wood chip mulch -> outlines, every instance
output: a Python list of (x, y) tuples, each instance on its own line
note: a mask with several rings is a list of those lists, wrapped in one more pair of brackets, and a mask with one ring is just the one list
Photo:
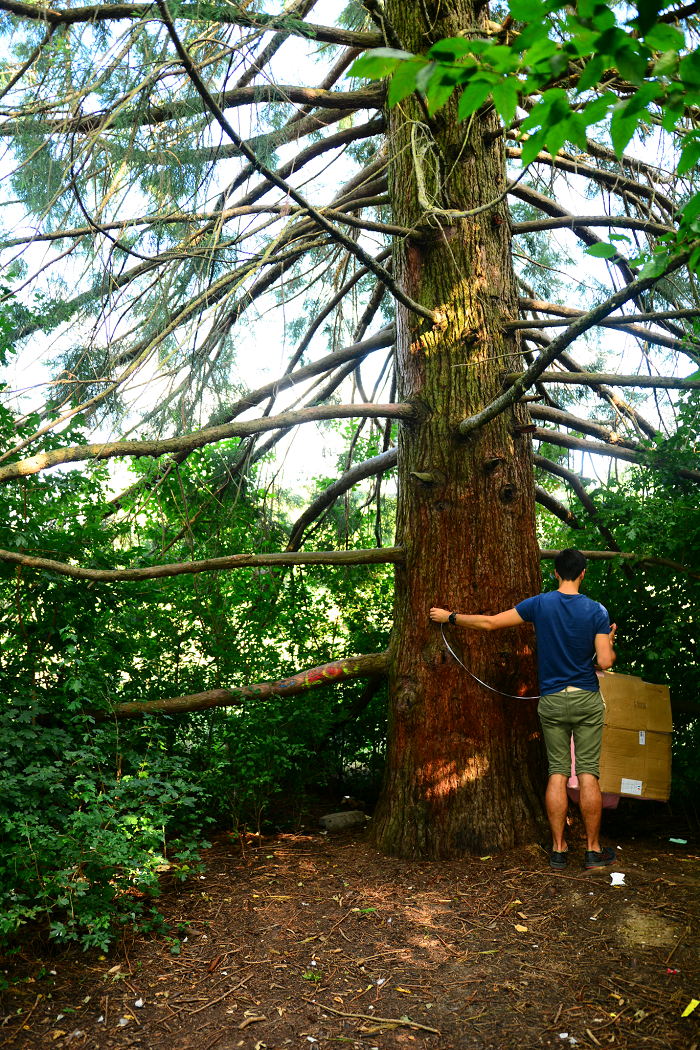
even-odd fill
[(631, 836), (636, 826), (618, 818), (607, 829), (606, 841), (620, 848), (614, 870), (625, 873), (625, 886), (613, 888), (609, 872), (585, 873), (579, 827), (569, 836), (571, 857), (566, 873), (551, 873), (543, 849), (534, 845), (491, 856), (448, 862), (405, 862), (381, 855), (359, 835), (300, 833), (250, 840), (243, 857), (239, 842), (222, 833), (206, 855), (207, 871), (182, 885), (164, 875), (161, 904), (178, 944), (161, 937), (129, 936), (108, 955), (53, 948), (30, 934), (0, 964), (12, 986), (0, 998), (0, 1048), (185, 1048), (195, 1050), (356, 1047), (385, 1048), (653, 1047), (696, 1050), (700, 1047), (700, 1009), (681, 1017), (691, 1000), (700, 998), (700, 835), (684, 834), (688, 844), (670, 844), (671, 824)]

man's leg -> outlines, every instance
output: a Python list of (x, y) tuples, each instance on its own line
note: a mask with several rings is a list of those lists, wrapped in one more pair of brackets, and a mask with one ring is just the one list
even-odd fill
[(568, 849), (564, 838), (564, 832), (568, 807), (568, 797), (566, 788), (568, 777), (561, 774), (552, 774), (549, 778), (546, 794), (546, 808), (552, 836), (553, 850), (557, 852), (564, 852)]
[(589, 773), (578, 773), (580, 797), (579, 807), (586, 831), (587, 841), (586, 850), (599, 853), (601, 849), (599, 838), (602, 810), (602, 798), (597, 777)]

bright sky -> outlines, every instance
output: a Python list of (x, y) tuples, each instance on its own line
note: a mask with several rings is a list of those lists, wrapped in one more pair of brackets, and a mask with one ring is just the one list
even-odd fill
[[(238, 377), (252, 389), (279, 374), (293, 347), (285, 332), (285, 322), (294, 313), (295, 305), (292, 301), (284, 312), (273, 308), (272, 295), (259, 300), (254, 308), (259, 312), (254, 330), (239, 338)], [(284, 484), (300, 492), (315, 475), (335, 473), (337, 457), (343, 443), (333, 432), (317, 424), (309, 424), (278, 446), (277, 465), (284, 463)], [(51, 375), (46, 361), (66, 342), (60, 331), (33, 339), (7, 370), (6, 379), (11, 390), (19, 390), (46, 382)], [(315, 84), (322, 78), (327, 60), (321, 65), (314, 59), (315, 44), (295, 39), (283, 47), (268, 68), (269, 77), (279, 83)], [(574, 234), (559, 230), (550, 236), (570, 251), (574, 262), (562, 266), (571, 290), (564, 300), (571, 305), (580, 305), (582, 294), (595, 278), (609, 286), (609, 272), (606, 262), (585, 256)], [(602, 329), (599, 344), (608, 355), (607, 368), (631, 374), (640, 368), (641, 356), (638, 342), (629, 336)], [(307, 190), (312, 201), (319, 203), (329, 200), (337, 186), (355, 169), (343, 158), (324, 175), (320, 175)], [(558, 200), (573, 213), (599, 213), (603, 210), (600, 196), (588, 201), (560, 175), (557, 179)], [(319, 0), (309, 18), (321, 24), (333, 24), (345, 4), (336, 0)], [(154, 402), (158, 387), (145, 385), (134, 391), (134, 420)], [(36, 243), (24, 253), (31, 273), (49, 259), (55, 250)], [(380, 351), (367, 359), (362, 369), (365, 389), (371, 389), (385, 357)], [(654, 163), (670, 166), (667, 158), (658, 156), (659, 139), (652, 136), (638, 152)], [(225, 184), (233, 172), (239, 170), (240, 162), (233, 160), (218, 164), (217, 189)], [(590, 363), (598, 352), (580, 340), (571, 351), (582, 364)], [(247, 109), (241, 108), (228, 112), (238, 130), (245, 137), (253, 129), (239, 122), (249, 119)], [(44, 389), (38, 387), (26, 394), (22, 401), (23, 411), (41, 403)], [(127, 466), (113, 461), (114, 488), (122, 489), (126, 478)], [(304, 182), (328, 164), (328, 155), (305, 168), (299, 180)], [(575, 468), (592, 477), (593, 464), (572, 453)], [(2, 216), (6, 227), (22, 220), (17, 206), (10, 206), (11, 222), (6, 211)], [(696, 368), (686, 357), (677, 361), (678, 374), (688, 374)], [(280, 148), (278, 152), (281, 162), (293, 155), (299, 147), (292, 144)], [(318, 335), (310, 351), (319, 356), (327, 350), (323, 337)], [(370, 234), (361, 235), (364, 247), (376, 249), (379, 242)], [(280, 397), (276, 408), (280, 410), (293, 402), (295, 393)], [(607, 475), (608, 458), (594, 464), (601, 478)], [(351, 385), (348, 379), (342, 392), (342, 401), (350, 400)], [(68, 262), (63, 276), (77, 284), (79, 275), (73, 276)], [(7, 173), (8, 156), (0, 167), (0, 174)], [(100, 436), (105, 439), (118, 434), (104, 431)], [(382, 324), (377, 318), (369, 334)], [(611, 200), (607, 210), (615, 210), (615, 200)], [(650, 419), (656, 414), (649, 403)], [(590, 404), (601, 404), (592, 398)]]

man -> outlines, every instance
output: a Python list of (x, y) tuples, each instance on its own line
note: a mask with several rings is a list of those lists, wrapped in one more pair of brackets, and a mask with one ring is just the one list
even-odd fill
[(611, 625), (605, 607), (578, 593), (588, 564), (585, 557), (579, 550), (567, 549), (557, 553), (554, 564), (559, 590), (527, 598), (511, 609), (493, 616), (456, 614), (440, 608), (432, 608), (429, 615), (433, 621), (488, 631), (517, 626), (525, 622), (534, 624), (538, 641), (538, 670), (541, 695), (538, 707), (549, 763), (549, 779), (546, 794), (546, 806), (552, 837), (549, 859), (552, 869), (562, 870), (566, 867), (568, 847), (564, 839), (568, 801), (566, 786), (571, 770), (571, 734), (574, 738), (576, 771), (579, 781), (581, 811), (587, 838), (584, 864), (586, 869), (601, 868), (615, 861), (615, 851), (609, 847), (601, 848), (599, 840), (602, 800), (598, 780), (605, 707), (593, 662), (594, 654), (600, 669), (612, 668), (616, 658), (613, 646), (617, 625)]

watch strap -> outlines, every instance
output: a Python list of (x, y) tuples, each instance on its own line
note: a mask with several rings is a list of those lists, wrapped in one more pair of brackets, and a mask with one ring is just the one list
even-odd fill
[(448, 619), (448, 621), (452, 626), (456, 625), (456, 615), (458, 615), (454, 612), (450, 612)]

